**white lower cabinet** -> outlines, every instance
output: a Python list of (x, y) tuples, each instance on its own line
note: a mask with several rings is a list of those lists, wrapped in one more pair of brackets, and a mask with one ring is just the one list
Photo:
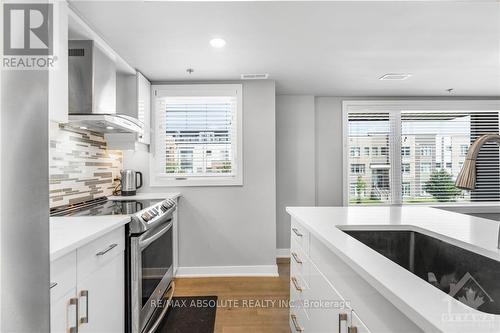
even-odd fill
[(292, 332), (337, 333), (363, 333), (370, 332), (366, 326), (344, 298), (329, 281), (312, 260), (309, 253), (311, 244), (315, 239), (304, 228), (293, 220), (292, 226), (297, 232), (292, 231), (290, 269), (290, 295), (291, 303), (289, 323)]
[(78, 281), (79, 315), (80, 328), (78, 332), (124, 333), (124, 254), (123, 254), (116, 256), (109, 262), (105, 265), (89, 275), (81, 281)]
[(54, 333), (65, 333), (69, 332), (71, 333), (75, 332), (78, 324), (78, 315), (77, 306), (78, 300), (76, 297), (76, 288), (71, 288), (67, 293), (62, 295), (58, 300), (51, 296), (50, 318), (51, 332)]
[(51, 262), (51, 333), (57, 333), (120, 333), (124, 332), (124, 259), (125, 237), (124, 227), (120, 227), (56, 260)]

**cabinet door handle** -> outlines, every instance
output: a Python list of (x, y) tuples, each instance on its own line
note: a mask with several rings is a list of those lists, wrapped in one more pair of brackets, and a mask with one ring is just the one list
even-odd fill
[(96, 256), (102, 256), (106, 254), (106, 253), (110, 251), (117, 246), (118, 246), (118, 244), (114, 243), (110, 245), (105, 249), (97, 253), (96, 252)]
[(90, 322), (89, 321), (89, 294), (88, 290), (82, 290), (80, 293), (80, 298), (85, 297), (86, 299), (86, 308), (85, 317), (81, 317), (80, 319), (80, 323), (82, 324)]
[(292, 228), (292, 231), (297, 235), (295, 236), (301, 237), (304, 235), (301, 233), (300, 232), (297, 228)]
[(301, 259), (298, 257), (297, 253), (293, 252), (291, 254), (294, 259), (296, 263), (301, 264), (303, 263)]
[(342, 333), (341, 331), (342, 325), (342, 321), (345, 321), (347, 326), (347, 323), (348, 317), (346, 313), (339, 313), (338, 318), (338, 333)]
[(49, 289), (51, 289), (58, 285), (58, 283), (56, 282), (51, 282), (50, 285)]
[(302, 332), (304, 330), (299, 324), (297, 320), (297, 319), (296, 315), (292, 314), (291, 315), (291, 319), (295, 329), (298, 332)]
[(75, 325), (70, 327), (69, 328), (69, 333), (77, 333), (78, 331), (78, 298), (70, 298), (69, 302), (69, 306), (75, 305)]
[(358, 331), (356, 326), (350, 326), (348, 329), (348, 333), (357, 333)]
[(299, 284), (296, 278), (295, 277), (291, 277), (291, 280), (294, 285), (294, 287), (295, 287), (297, 291), (302, 292), (303, 290), (303, 289)]

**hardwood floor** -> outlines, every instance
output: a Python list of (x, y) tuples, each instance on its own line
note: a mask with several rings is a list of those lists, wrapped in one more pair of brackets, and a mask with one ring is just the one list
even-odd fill
[(289, 282), (289, 259), (278, 259), (279, 277), (275, 278), (260, 277), (196, 278), (176, 278), (176, 296), (203, 296), (214, 295), (218, 296), (218, 305), (215, 326), (215, 333), (290, 333), (288, 318)]

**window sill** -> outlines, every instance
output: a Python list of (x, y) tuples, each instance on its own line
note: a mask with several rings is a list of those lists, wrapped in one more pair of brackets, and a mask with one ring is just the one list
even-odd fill
[(183, 179), (175, 179), (170, 177), (158, 176), (151, 176), (150, 183), (150, 187), (201, 187), (224, 186), (243, 186), (243, 181), (241, 176), (229, 177), (195, 177)]

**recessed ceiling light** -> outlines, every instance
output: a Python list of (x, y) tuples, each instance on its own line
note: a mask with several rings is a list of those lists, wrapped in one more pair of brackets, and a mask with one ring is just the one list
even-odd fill
[(388, 73), (390, 74), (386, 74), (379, 78), (379, 80), (405, 80), (412, 76), (412, 74), (392, 73)]
[(106, 129), (111, 130), (113, 130), (115, 128), (111, 126), (107, 126)]
[(80, 126), (79, 128), (83, 130), (87, 130), (88, 128), (84, 126)]
[(215, 48), (221, 48), (225, 46), (226, 45), (226, 41), (224, 39), (220, 38), (214, 38), (210, 40), (210, 45)]

